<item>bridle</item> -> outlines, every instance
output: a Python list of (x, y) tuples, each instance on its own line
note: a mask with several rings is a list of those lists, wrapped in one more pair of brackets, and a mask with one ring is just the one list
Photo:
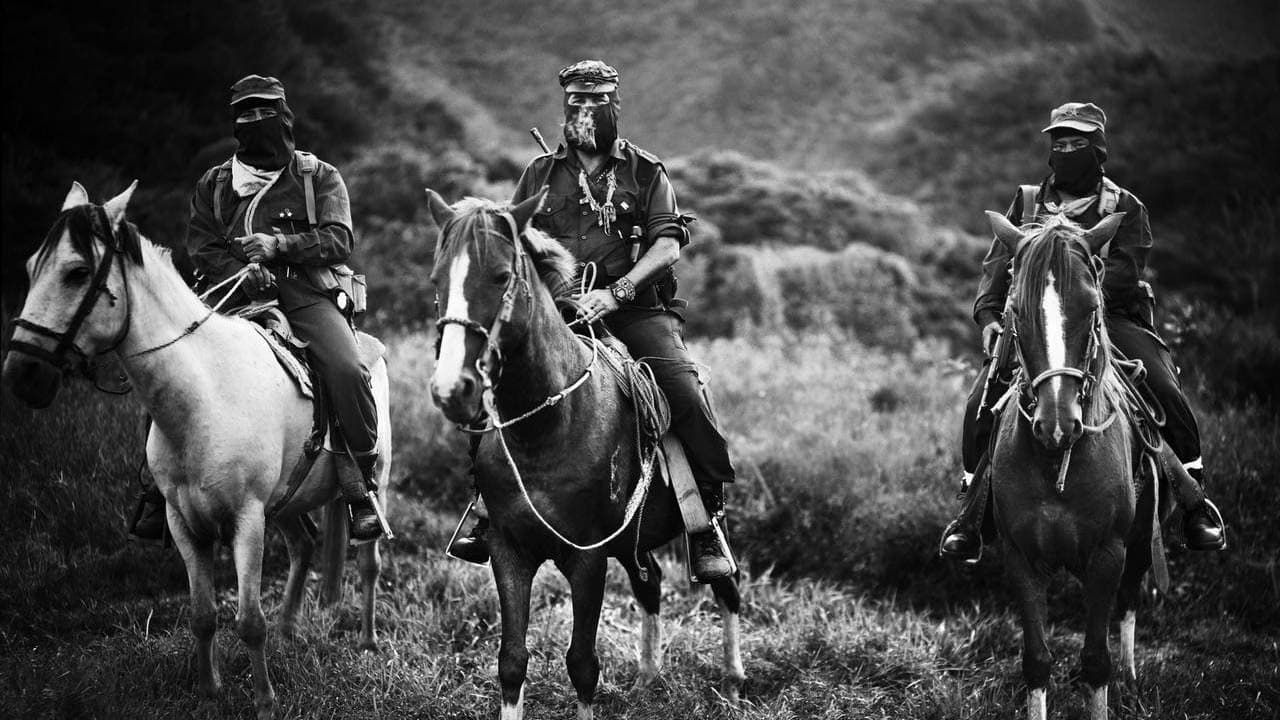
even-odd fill
[[(127, 272), (121, 263), (121, 273), (125, 299), (125, 318), (119, 331), (108, 347), (92, 355), (78, 346), (75, 341), (84, 323), (96, 306), (100, 295), (106, 294), (112, 307), (120, 298), (105, 285), (118, 256), (125, 252), (125, 239), (132, 236), (137, 244), (138, 231), (132, 224), (125, 221), (113, 228), (103, 206), (93, 205), (87, 208), (91, 236), (94, 240), (101, 241), (104, 251), (87, 289), (65, 330), (58, 331), (20, 317), (13, 321), (14, 326), (54, 340), (56, 344), (52, 352), (38, 345), (20, 340), (12, 340), (9, 348), (47, 362), (61, 372), (78, 372), (91, 381), (100, 390), (114, 394), (125, 394), (131, 389), (126, 385), (123, 390), (110, 389), (99, 384), (92, 371), (94, 357), (116, 351), (131, 331), (132, 317), (131, 295)], [(145, 355), (169, 346), (193, 333), (213, 315), (215, 309), (210, 309), (204, 316), (187, 327), (175, 338), (152, 347), (132, 353), (124, 359)], [(58, 219), (69, 218), (67, 223), (55, 222), (55, 226), (62, 224), (68, 233), (73, 232), (69, 216), (81, 208), (77, 207), (64, 211)]]
[[(91, 236), (103, 244), (104, 252), (85, 294), (81, 299), (66, 329), (60, 332), (21, 317), (14, 320), (14, 326), (54, 340), (56, 344), (52, 352), (38, 345), (19, 340), (9, 342), (12, 349), (48, 362), (61, 372), (77, 371), (92, 379), (90, 369), (93, 356), (76, 345), (75, 339), (87, 318), (95, 308), (100, 294), (106, 294), (114, 307), (119, 298), (105, 285), (117, 256), (123, 251), (123, 233), (119, 233), (112, 227), (103, 207), (94, 205), (88, 209)], [(110, 346), (101, 353), (111, 352), (119, 347), (129, 332), (131, 315), (127, 277), (124, 282), (126, 301), (126, 319)], [(63, 212), (59, 219), (68, 218), (80, 208), (72, 208)], [(73, 232), (70, 222), (62, 223), (68, 233)], [(137, 232), (131, 227), (126, 227), (124, 232)]]
[[(469, 332), (479, 335), (485, 343), (485, 348), (476, 361), (476, 369), (487, 392), (497, 384), (490, 371), (501, 372), (502, 352), (499, 342), (503, 328), (509, 323), (513, 314), (517, 295), (522, 293), (527, 301), (531, 300), (532, 294), (526, 266), (526, 254), (520, 239), (521, 234), (517, 223), (510, 212), (503, 212), (499, 215), (505, 220), (511, 232), (511, 242), (513, 249), (512, 271), (503, 292), (499, 311), (489, 328), (468, 317), (442, 315), (437, 321), (437, 358), (440, 350), (439, 342), (447, 325), (459, 325)], [(440, 231), (442, 242), (454, 221), (450, 220)]]
[[(1017, 410), (1029, 424), (1033, 423), (1032, 415), (1038, 402), (1036, 392), (1042, 384), (1055, 377), (1070, 377), (1078, 380), (1077, 401), (1085, 414), (1098, 385), (1103, 359), (1101, 344), (1104, 330), (1104, 316), (1101, 303), (1091, 311), (1089, 334), (1082, 367), (1050, 368), (1030, 378), (1028, 363), (1023, 353), (1019, 338), (1016, 309), (1010, 305), (1007, 317), (1018, 365), (1017, 377), (1009, 395), (1016, 397)], [(1093, 254), (1085, 242), (1078, 238), (1073, 241), (1088, 257), (1094, 287), (1101, 289), (1105, 264), (1101, 258)], [(1083, 425), (1084, 433), (1096, 434), (1103, 432), (1112, 425), (1120, 414), (1114, 407), (1107, 418), (1096, 425)], [(1072, 447), (1068, 447), (1063, 453), (1056, 486), (1059, 493), (1063, 492)]]

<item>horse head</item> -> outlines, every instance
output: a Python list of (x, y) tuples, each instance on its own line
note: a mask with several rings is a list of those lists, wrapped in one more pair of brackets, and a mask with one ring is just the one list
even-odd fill
[(1087, 231), (1064, 216), (1051, 217), (1047, 222), (1016, 228), (1003, 215), (987, 212), (996, 236), (1010, 251), (1014, 259), (1009, 316), (1004, 320), (1021, 366), (1023, 395), (1028, 402), (1025, 410), (1035, 438), (1049, 450), (1065, 451), (1084, 434), (1085, 407), (1110, 354), (1103, 320), (1102, 259), (1096, 254), (1117, 231), (1124, 213), (1111, 214)]
[(36, 408), (47, 407), (57, 394), (65, 371), (86, 370), (92, 357), (115, 349), (128, 331), (128, 293), (123, 262), (114, 262), (122, 253), (140, 264), (141, 252), (137, 229), (125, 219), (125, 209), (136, 187), (136, 181), (124, 191), (101, 206), (92, 204), (85, 189), (77, 182), (71, 186), (58, 217), (39, 248), (27, 262), (29, 290), (19, 318), (14, 321), (15, 329), (3, 367), (3, 380), (20, 400)]
[(432, 278), (436, 291), (439, 336), (436, 367), (431, 382), (432, 399), (452, 422), (473, 422), (483, 416), (483, 389), (497, 385), (503, 355), (523, 343), (529, 327), (538, 275), (549, 272), (572, 276), (573, 259), (558, 243), (528, 225), (546, 195), (544, 191), (510, 208), (469, 197), (451, 209), (435, 191), (427, 190), (430, 213), (440, 229)]

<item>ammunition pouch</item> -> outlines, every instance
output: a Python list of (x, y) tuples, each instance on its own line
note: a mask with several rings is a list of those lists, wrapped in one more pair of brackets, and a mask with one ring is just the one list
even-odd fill
[(331, 297), (340, 311), (349, 318), (356, 319), (363, 315), (367, 306), (367, 286), (364, 274), (357, 274), (345, 263), (331, 266), (304, 266), (302, 270), (312, 285)]

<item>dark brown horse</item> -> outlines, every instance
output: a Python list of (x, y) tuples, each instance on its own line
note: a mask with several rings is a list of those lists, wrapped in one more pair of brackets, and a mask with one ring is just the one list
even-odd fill
[[(1019, 230), (999, 214), (988, 212), (995, 233), (1014, 253), (1010, 306), (1005, 321), (1018, 359), (1017, 380), (998, 405), (1003, 407), (992, 456), (992, 487), (996, 525), (1004, 541), (1006, 568), (1020, 601), (1023, 630), (1023, 674), (1028, 686), (1027, 715), (1033, 720), (1047, 718), (1046, 694), (1052, 660), (1045, 639), (1047, 583), (1056, 569), (1065, 568), (1082, 581), (1087, 612), (1086, 636), (1081, 656), (1081, 677), (1091, 687), (1090, 719), (1107, 719), (1107, 688), (1111, 673), (1107, 627), (1117, 592), (1122, 613), (1122, 664), (1133, 677), (1134, 606), (1154, 548), (1159, 552), (1159, 523), (1152, 518), (1157, 497), (1168, 507), (1167, 497), (1158, 490), (1159, 473), (1136, 483), (1137, 440), (1125, 388), (1117, 373), (1103, 317), (1102, 262), (1097, 253), (1116, 231), (1123, 214), (1113, 214), (1087, 231), (1061, 216)], [(1162, 465), (1165, 473), (1184, 471), (1166, 446), (1149, 466)]]
[[(543, 562), (551, 559), (570, 583), (574, 622), (565, 664), (577, 693), (579, 719), (590, 719), (599, 672), (595, 638), (603, 600), (607, 558), (615, 557), (627, 571), (635, 596), (644, 610), (638, 683), (647, 683), (657, 676), (661, 662), (658, 620), (661, 572), (650, 551), (682, 533), (681, 521), (671, 489), (653, 479), (652, 459), (638, 446), (635, 413), (612, 373), (603, 370), (598, 347), (580, 340), (564, 322), (541, 276), (557, 273), (566, 280), (574, 275), (574, 259), (558, 243), (528, 225), (543, 196), (534, 197), (508, 210), (483, 201), (467, 200), (454, 211), (436, 193), (428, 191), (430, 210), (440, 228), (433, 278), (441, 305), (441, 339), (432, 387), (433, 398), (452, 422), (471, 423), (487, 414), (490, 425), (475, 458), (475, 476), (493, 525), (487, 535), (502, 614), (502, 637), (499, 660), (503, 720), (521, 717), (528, 656), (525, 644), (532, 577)], [(710, 583), (722, 611), (725, 645), (725, 696), (735, 702), (744, 676), (738, 640), (739, 595), (736, 580), (729, 578)]]

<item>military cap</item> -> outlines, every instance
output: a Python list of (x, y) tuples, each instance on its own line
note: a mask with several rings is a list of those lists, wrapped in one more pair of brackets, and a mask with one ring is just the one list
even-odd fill
[(1106, 117), (1104, 112), (1097, 106), (1091, 103), (1068, 102), (1054, 109), (1050, 115), (1050, 124), (1041, 131), (1046, 133), (1056, 129), (1067, 128), (1087, 133), (1098, 132), (1105, 132)]
[(267, 77), (251, 74), (239, 80), (231, 86), (231, 105), (250, 98), (277, 99), (284, 101), (286, 97), (284, 88), (281, 82), (274, 77)]
[(566, 92), (606, 93), (616, 91), (619, 78), (616, 69), (598, 60), (583, 60), (568, 66), (560, 70), (558, 76), (560, 84)]

